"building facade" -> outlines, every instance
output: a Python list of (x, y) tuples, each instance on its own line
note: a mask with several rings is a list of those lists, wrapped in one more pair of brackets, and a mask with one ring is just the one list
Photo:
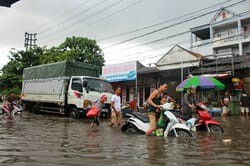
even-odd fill
[(196, 27), (190, 29), (191, 33), (191, 50), (201, 53), (204, 55), (213, 55), (217, 56), (232, 55), (250, 55), (250, 13), (248, 12), (237, 14), (229, 10), (222, 8), (216, 14), (210, 22), (210, 23)]
[[(250, 94), (250, 14), (249, 12), (238, 14), (226, 9), (221, 8), (208, 24), (195, 27), (190, 29), (191, 33), (190, 50), (178, 45), (173, 46), (156, 64), (156, 67), (146, 67), (138, 62), (133, 62), (136, 77), (132, 80), (121, 80), (111, 81), (113, 86), (122, 85), (122, 98), (123, 104), (137, 98), (138, 106), (142, 106), (152, 91), (158, 87), (162, 83), (168, 83), (169, 85), (168, 94), (175, 98), (181, 104), (181, 93), (176, 92), (176, 86), (190, 74), (197, 75), (208, 74), (212, 74), (221, 80), (225, 84), (227, 84), (227, 89), (232, 89), (238, 87), (239, 82), (242, 82), (248, 94)], [(214, 96), (215, 101), (218, 101), (223, 92), (219, 92), (213, 91), (209, 96)], [(109, 74), (114, 74), (118, 71), (116, 66)], [(128, 65), (126, 63), (115, 64), (120, 67)], [(111, 66), (104, 66), (103, 71), (107, 71), (106, 69)], [(234, 82), (231, 80), (239, 80), (238, 82)], [(118, 76), (122, 76), (118, 72)]]
[(193, 71), (190, 73), (197, 74), (225, 74), (225, 77), (220, 79), (226, 84), (226, 90), (233, 94), (239, 95), (241, 90), (244, 88), (249, 95), (250, 93), (250, 37), (250, 15), (249, 11), (243, 13), (237, 14), (232, 11), (222, 8), (215, 14), (215, 15), (209, 23), (207, 24), (196, 27), (190, 29), (191, 33), (191, 49), (203, 54), (206, 58), (211, 60), (206, 62), (201, 62), (200, 68)]

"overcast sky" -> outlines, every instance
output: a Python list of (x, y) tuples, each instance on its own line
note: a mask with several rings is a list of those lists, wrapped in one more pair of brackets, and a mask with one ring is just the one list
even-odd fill
[[(71, 35), (86, 37), (97, 40), (98, 44), (103, 48), (106, 64), (120, 63), (125, 61), (138, 60), (145, 64), (156, 62), (162, 55), (170, 49), (171, 45), (178, 43), (186, 47), (190, 45), (188, 41), (190, 38), (190, 34), (184, 35), (159, 42), (154, 42), (150, 44), (143, 44), (149, 42), (186, 31), (193, 27), (209, 23), (215, 13), (193, 20), (141, 38), (120, 44), (117, 43), (130, 39), (139, 35), (144, 34), (186, 19), (182, 18), (166, 21), (220, 3), (227, 1), (225, 0), (20, 0), (10, 8), (0, 7), (0, 18), (1, 22), (0, 31), (0, 68), (8, 62), (9, 51), (13, 48), (20, 50), (24, 49), (24, 32), (34, 33), (38, 33), (37, 38), (37, 44), (41, 46), (47, 45), (47, 47), (56, 46), (64, 41), (66, 37)], [(236, 13), (240, 13), (249, 10), (250, 6), (249, 0), (245, 1), (247, 2), (228, 8)], [(113, 38), (110, 36), (119, 35), (126, 32), (140, 29), (151, 25), (163, 22), (164, 20), (167, 23), (161, 25), (135, 32)], [(226, 6), (241, 0), (232, 0), (222, 5)], [(203, 13), (223, 7), (219, 5), (208, 10), (204, 10)]]

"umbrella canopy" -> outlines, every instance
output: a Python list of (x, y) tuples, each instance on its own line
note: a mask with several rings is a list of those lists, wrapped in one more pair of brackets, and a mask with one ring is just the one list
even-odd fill
[(223, 90), (225, 87), (225, 85), (218, 80), (212, 77), (198, 76), (192, 76), (192, 77), (185, 80), (178, 85), (176, 89), (178, 91), (183, 91), (183, 90), (193, 86), (202, 89), (212, 89)]

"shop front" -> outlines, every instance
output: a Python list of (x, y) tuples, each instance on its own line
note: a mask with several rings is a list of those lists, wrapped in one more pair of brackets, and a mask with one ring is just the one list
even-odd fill
[(140, 72), (147, 68), (137, 61), (133, 61), (131, 62), (127, 62), (118, 64), (108, 65), (104, 66), (102, 70), (102, 77), (109, 81), (113, 87), (114, 89), (119, 86), (122, 88), (122, 92), (121, 96), (122, 104), (124, 105), (127, 103), (135, 102), (139, 106), (143, 106), (143, 104), (147, 99), (152, 91), (156, 88), (155, 79), (156, 78), (149, 76), (145, 76), (148, 74), (141, 75)]

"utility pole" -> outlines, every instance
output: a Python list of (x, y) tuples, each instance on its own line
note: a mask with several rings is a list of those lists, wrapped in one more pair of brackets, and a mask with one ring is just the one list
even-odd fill
[(35, 34), (25, 32), (25, 37), (24, 46), (26, 49), (27, 50), (31, 49), (37, 46), (36, 44), (37, 38), (36, 39), (37, 33), (33, 33)]

